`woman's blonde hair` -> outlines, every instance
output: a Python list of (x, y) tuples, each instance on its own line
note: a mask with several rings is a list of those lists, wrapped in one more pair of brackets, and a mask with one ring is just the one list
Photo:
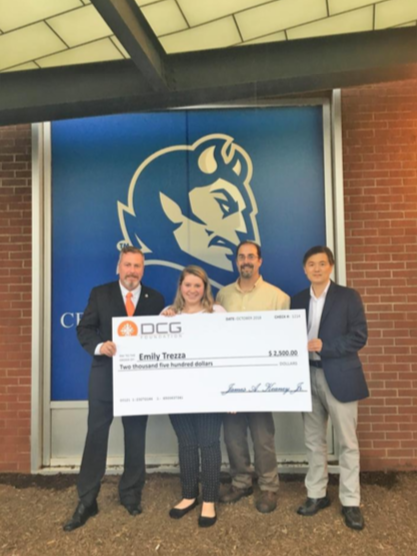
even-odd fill
[(192, 275), (202, 279), (204, 286), (204, 293), (201, 302), (204, 312), (211, 313), (213, 312), (214, 299), (213, 296), (210, 283), (206, 272), (200, 267), (195, 265), (191, 265), (184, 268), (180, 276), (176, 294), (172, 307), (178, 313), (182, 313), (185, 303), (180, 290), (182, 283), (187, 275)]

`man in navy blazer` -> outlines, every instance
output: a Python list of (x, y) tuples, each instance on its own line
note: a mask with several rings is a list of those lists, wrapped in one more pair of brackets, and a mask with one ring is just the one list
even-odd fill
[(360, 458), (356, 431), (358, 410), (358, 400), (366, 398), (369, 394), (358, 352), (367, 342), (367, 324), (360, 295), (353, 289), (337, 285), (329, 279), (335, 265), (333, 254), (329, 248), (317, 245), (306, 252), (303, 261), (304, 271), (312, 286), (291, 298), (291, 309), (306, 309), (312, 398), (312, 413), (303, 413), (304, 433), (309, 466), (305, 481), (307, 492), (307, 500), (297, 511), (301, 515), (310, 517), (331, 504), (326, 492), (328, 484), (326, 430), (329, 415), (333, 423), (339, 448), (339, 464), (340, 468), (339, 495), (346, 526), (358, 530), (364, 529), (364, 521), (360, 508), (359, 462)]
[[(73, 516), (64, 526), (64, 531), (71, 531), (84, 525), (88, 518), (98, 513), (97, 498), (105, 471), (109, 431), (113, 415), (112, 358), (116, 352), (116, 346), (112, 338), (112, 318), (129, 315), (158, 315), (165, 307), (164, 298), (160, 293), (141, 284), (141, 280), (144, 272), (144, 256), (138, 248), (127, 246), (121, 250), (118, 266), (119, 280), (93, 288), (86, 308), (77, 329), (78, 338), (82, 346), (93, 358), (89, 383), (89, 397), (88, 429), (77, 486), (79, 502)], [(147, 416), (122, 417), (125, 450), (124, 459), (124, 470), (119, 485), (119, 495), (121, 503), (131, 515), (141, 514), (141, 494), (145, 477), (145, 439)]]

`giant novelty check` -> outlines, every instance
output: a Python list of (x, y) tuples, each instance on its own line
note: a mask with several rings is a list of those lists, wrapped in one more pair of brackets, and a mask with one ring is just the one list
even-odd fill
[(182, 315), (174, 317), (135, 317), (113, 318), (113, 340), (118, 348), (113, 360), (114, 415), (127, 415), (243, 411), (252, 412), (267, 411), (286, 412), (311, 411), (311, 400), (305, 314), (303, 310), (275, 311)]

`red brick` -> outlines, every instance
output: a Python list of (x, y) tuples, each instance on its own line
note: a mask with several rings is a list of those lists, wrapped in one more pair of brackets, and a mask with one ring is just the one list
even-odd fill
[(386, 415), (385, 418), (385, 422), (390, 423), (401, 423), (401, 428), (403, 425), (403, 423), (409, 423), (413, 420), (411, 415)]
[(407, 459), (411, 458), (415, 455), (414, 454), (413, 450), (407, 449), (388, 449), (387, 452), (387, 456), (390, 457), (399, 457)]
[[(1, 215), (0, 238), (0, 285), (2, 309), (0, 313), (0, 331), (2, 350), (2, 358), (0, 366), (0, 425), (2, 429), (2, 443), (0, 471), (28, 472), (30, 468), (30, 385), (31, 381), (30, 364), (31, 351), (30, 332), (30, 323), (25, 314), (30, 313), (31, 299), (30, 270), (25, 270), (31, 268), (31, 232), (30, 227), (31, 213), (30, 165), (30, 126), (15, 126), (11, 128), (0, 128), (1, 145), (0, 166), (0, 211)], [(10, 317), (14, 317), (13, 326), (9, 325)], [(22, 292), (26, 297), (22, 299)]]

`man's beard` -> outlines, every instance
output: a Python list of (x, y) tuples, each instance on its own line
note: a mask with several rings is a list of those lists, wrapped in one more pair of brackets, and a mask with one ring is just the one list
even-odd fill
[(125, 284), (131, 287), (135, 286), (138, 282), (138, 279), (139, 278), (130, 276), (125, 278)]
[(240, 276), (243, 278), (251, 278), (253, 274), (254, 268), (252, 265), (245, 265), (245, 266), (240, 268)]

